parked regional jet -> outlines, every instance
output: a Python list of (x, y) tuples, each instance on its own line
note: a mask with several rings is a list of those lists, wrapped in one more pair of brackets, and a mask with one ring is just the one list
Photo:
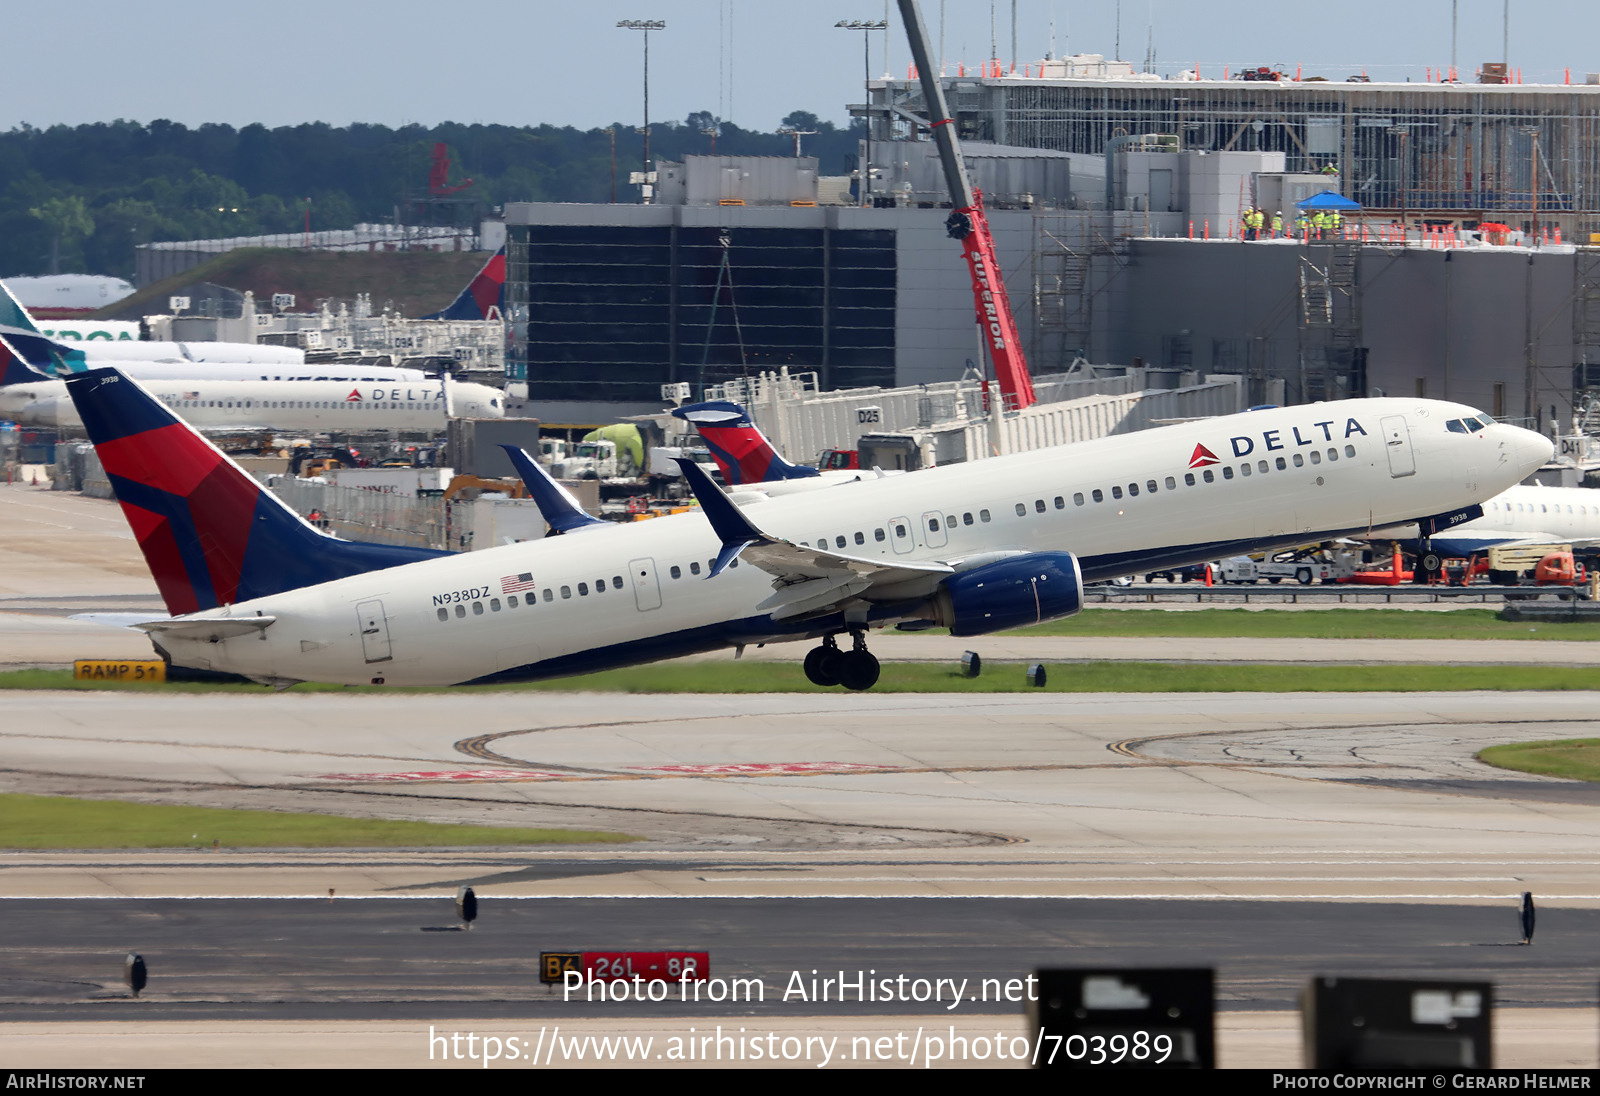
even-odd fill
[(739, 509), (691, 462), (680, 462), (704, 509), (621, 527), (602, 536), (561, 536), (331, 578), (303, 528), (284, 521), (252, 480), (141, 387), (110, 368), (73, 376), (66, 382), (173, 617), (140, 623), (176, 665), (235, 672), (277, 686), (306, 681), (415, 685), (483, 683), (546, 678), (753, 643), (821, 638), (805, 660), (810, 680), (860, 689), (876, 683), (879, 665), (864, 643), (869, 627), (946, 625), (956, 635), (984, 634), (1078, 612), (1084, 581), (1327, 538), (1425, 517), (1430, 527), (1478, 511), (1477, 501), (1512, 485), (1549, 459), (1553, 445), (1537, 433), (1493, 422), (1471, 435), (1449, 432), (1448, 419), (1477, 413), (1460, 405), (1416, 399), (1367, 399), (1251, 412), (772, 499)]
[[(1455, 526), (1431, 538), (1431, 550), (1444, 556), (1464, 558), (1487, 551), (1491, 547), (1519, 544), (1569, 543), (1578, 555), (1595, 555), (1600, 546), (1600, 490), (1589, 488), (1563, 488), (1535, 485), (1513, 487), (1483, 504), (1484, 516)], [(1416, 541), (1420, 535), (1415, 526), (1373, 531), (1374, 538)]]
[[(268, 429), (284, 433), (387, 430), (426, 430), (442, 433), (450, 417), (495, 418), (504, 417), (504, 394), (494, 388), (442, 378), (402, 381), (371, 377), (354, 370), (353, 380), (218, 380), (206, 378), (142, 378), (157, 400), (181, 412), (191, 425), (207, 431)], [(46, 378), (26, 364), (0, 338), (0, 415), (38, 428), (77, 429), (83, 426), (63, 380)]]
[(881, 470), (820, 471), (814, 467), (793, 464), (780, 455), (741, 405), (730, 401), (710, 401), (676, 407), (670, 414), (693, 424), (706, 445), (737, 502), (743, 503), (874, 478), (904, 474), (899, 470), (886, 472)]

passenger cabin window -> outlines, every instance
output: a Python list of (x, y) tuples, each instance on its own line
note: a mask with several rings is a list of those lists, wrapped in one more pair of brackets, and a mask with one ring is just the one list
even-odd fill
[(563, 599), (570, 599), (572, 596), (571, 587), (564, 585), (560, 589), (560, 594)]
[(447, 609), (442, 607), (437, 610), (437, 617), (439, 621), (443, 622), (448, 619), (449, 614)]
[(1149, 493), (1153, 494), (1157, 492), (1158, 488), (1157, 481), (1153, 480), (1147, 481), (1146, 488)]
[(1230, 480), (1234, 478), (1234, 472), (1232, 466), (1223, 466), (1222, 473), (1224, 480)]
[(876, 528), (874, 531), (874, 538), (876, 542), (882, 542), (886, 540), (886, 534), (884, 528)]
[(928, 519), (929, 532), (938, 532), (941, 524), (939, 518), (936, 516)]
[(1264, 474), (1270, 471), (1270, 467), (1268, 461), (1264, 459), (1258, 461), (1258, 471)]
[(1184, 478), (1186, 486), (1192, 487), (1196, 485), (1196, 479), (1193, 473), (1186, 473)]
[(498, 598), (490, 599), (489, 605), (492, 612), (500, 612), (502, 607), (500, 601)]
[(1139, 485), (1136, 483), (1130, 483), (1128, 486), (1128, 492), (1131, 497), (1137, 497), (1139, 494)]
[(554, 594), (552, 589), (547, 587), (543, 591), (543, 600), (549, 602), (553, 600)]
[(1287, 466), (1286, 458), (1280, 456), (1280, 457), (1275, 458), (1275, 465), (1278, 470), (1286, 470)]
[(484, 611), (482, 601), (474, 601), (472, 610), (474, 615), (482, 615)]
[(1253, 474), (1251, 466), (1248, 462), (1246, 462), (1241, 465), (1239, 470), (1242, 475), (1247, 477)]
[(1331, 448), (1327, 450), (1328, 461), (1336, 461), (1338, 458), (1338, 453), (1337, 449)]
[(677, 565), (673, 565), (670, 569), (669, 574), (672, 579), (679, 579), (681, 576), (681, 568)]
[(846, 538), (842, 535), (840, 535), (835, 538), (835, 547), (841, 549), (846, 546)]
[(459, 618), (464, 618), (466, 614), (465, 606), (458, 603), (455, 607), (455, 615)]
[(908, 536), (908, 530), (906, 525), (897, 523), (893, 527), (895, 536), (898, 538), (904, 538)]
[(1035, 509), (1037, 513), (1042, 513), (1046, 512), (1046, 504), (1044, 499), (1037, 499), (1035, 502)]
[(1202, 474), (1205, 483), (1215, 483), (1215, 475), (1211, 469), (1205, 469)]
[(1092, 497), (1094, 502), (1098, 503), (1102, 502), (1104, 498), (1103, 493), (1100, 489), (1094, 489), (1092, 492)]
[(1074, 504), (1077, 506), (1081, 506), (1085, 505), (1085, 495), (1081, 492), (1075, 492), (1073, 498)]
[(1061, 496), (1056, 496), (1053, 501), (1054, 503), (1054, 507), (1058, 510), (1065, 508), (1065, 499)]
[(955, 529), (957, 522), (954, 514), (945, 516), (946, 527), (949, 529)]
[(587, 585), (588, 583), (580, 582), (577, 587), (579, 596), (587, 596), (589, 592)]
[(1113, 486), (1112, 491), (1112, 495), (1113, 499), (1121, 499), (1123, 496), (1123, 492), (1121, 486)]
[(697, 575), (701, 573), (701, 569), (700, 565), (697, 561), (690, 564), (690, 574)]
[[(1176, 482), (1174, 477), (1169, 476), (1165, 478), (1165, 485), (1168, 490), (1176, 490)], [(1192, 477), (1191, 479), (1191, 486), (1192, 484)]]
[(507, 600), (507, 607), (512, 609), (517, 608), (519, 604), (519, 598), (515, 595), (508, 595)]
[(858, 531), (854, 533), (854, 543), (857, 545), (863, 545), (865, 542), (864, 532)]
[(1015, 509), (1017, 516), (1025, 516), (1026, 512), (1026, 506), (1022, 503), (1015, 504)]
[(1313, 450), (1309, 454), (1310, 460), (1313, 465), (1320, 464), (1321, 462), (1321, 455), (1319, 451)]
[(971, 512), (967, 512), (962, 515), (964, 525), (971, 526), (974, 522), (974, 518)]
[(984, 509), (979, 512), (980, 522), (987, 523), (991, 521), (990, 511)]
[(1354, 458), (1356, 455), (1356, 451), (1354, 445), (1347, 444), (1345, 447), (1345, 456), (1348, 458)]

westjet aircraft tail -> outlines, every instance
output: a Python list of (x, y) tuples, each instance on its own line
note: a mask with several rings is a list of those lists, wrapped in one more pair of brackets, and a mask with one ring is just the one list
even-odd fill
[(36, 334), (40, 334), (30, 315), (6, 286), (0, 281), (0, 325), (22, 329)]
[(68, 376), (65, 383), (172, 616), (218, 607), (366, 572), (451, 554), (436, 550), (341, 541), (312, 527), (134, 381), (114, 369), (97, 369)]
[(683, 406), (672, 411), (673, 415), (692, 423), (706, 443), (726, 482), (730, 487), (771, 481), (808, 478), (820, 475), (816, 468), (794, 465), (779, 455), (740, 405), (727, 401), (711, 401)]
[(14, 350), (9, 340), (5, 336), (0, 336), (0, 387), (51, 380), (51, 378), (33, 367), (18, 353)]
[(484, 320), (498, 318), (503, 311), (506, 274), (506, 261), (505, 250), (502, 246), (486, 263), (452, 303), (442, 311), (421, 317), (428, 320)]

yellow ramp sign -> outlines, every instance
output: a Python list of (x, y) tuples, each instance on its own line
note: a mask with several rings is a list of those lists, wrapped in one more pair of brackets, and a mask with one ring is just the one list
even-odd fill
[(82, 659), (74, 661), (74, 676), (75, 680), (109, 681), (166, 682), (166, 668), (163, 660), (102, 660)]

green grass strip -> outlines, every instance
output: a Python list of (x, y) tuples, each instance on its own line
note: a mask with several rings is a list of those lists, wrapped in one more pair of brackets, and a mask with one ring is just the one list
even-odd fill
[[(1212, 692), (1386, 692), (1489, 690), (1510, 691), (1583, 690), (1600, 688), (1600, 675), (1588, 667), (1413, 665), (1325, 665), (1123, 662), (1047, 662), (1047, 692), (1100, 692), (1147, 693)], [(797, 663), (706, 661), (656, 664), (536, 683), (468, 688), (474, 692), (593, 692), (666, 694), (839, 692), (810, 684)], [(875, 693), (989, 693), (1030, 691), (1022, 663), (985, 662), (982, 677), (963, 678), (953, 663), (894, 663), (888, 655)], [(200, 693), (232, 692), (263, 693), (266, 687), (248, 684), (132, 684), (73, 681), (70, 671), (34, 670), (0, 673), (0, 689), (74, 689)], [(462, 692), (460, 688), (410, 689), (386, 687), (303, 684), (289, 691), (368, 693)]]
[(1486, 748), (1476, 755), (1479, 760), (1498, 767), (1529, 773), (1595, 782), (1600, 782), (1600, 739), (1572, 739), (1516, 743)]
[(1089, 608), (1075, 617), (1018, 630), (1008, 634), (1047, 636), (1127, 636), (1225, 638), (1513, 639), (1600, 641), (1600, 621), (1544, 622), (1511, 622), (1498, 619), (1495, 609), (1458, 609), (1449, 611), (1362, 609), (1253, 610), (1244, 608), (1165, 611)]
[(229, 848), (358, 848), (500, 846), (627, 842), (638, 838), (612, 832), (438, 824), (424, 822), (364, 819), (302, 813), (172, 806), (4, 793), (0, 798), (0, 849), (46, 849), (211, 848), (214, 842)]

